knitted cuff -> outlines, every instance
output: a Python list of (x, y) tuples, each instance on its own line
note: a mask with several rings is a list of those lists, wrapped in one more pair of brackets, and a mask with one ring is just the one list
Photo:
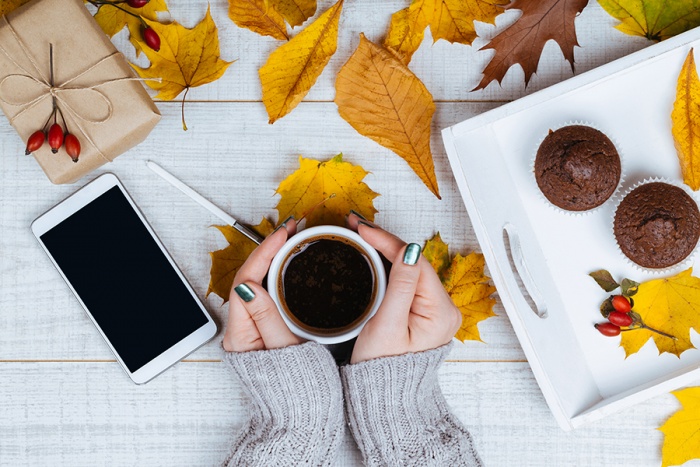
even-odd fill
[(439, 385), (437, 372), (441, 363), (450, 351), (451, 343), (438, 348), (422, 352), (381, 358), (341, 367), (341, 376), (346, 402), (346, 417), (352, 433), (362, 452), (367, 466), (392, 465), (436, 466), (455, 465), (482, 466), (475, 450), (469, 433), (450, 412)]
[(330, 463), (342, 438), (343, 418), (342, 389), (337, 366), (329, 351), (313, 341), (301, 344), (278, 349), (258, 351), (225, 353), (224, 359), (241, 381), (251, 401), (251, 414), (247, 424), (234, 442), (231, 455), (226, 463), (230, 465), (271, 465), (270, 461), (277, 460), (282, 465), (289, 462), (322, 465)]

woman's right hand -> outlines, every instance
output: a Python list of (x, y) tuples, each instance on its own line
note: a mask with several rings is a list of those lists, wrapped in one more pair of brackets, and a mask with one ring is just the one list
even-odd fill
[(432, 349), (449, 343), (461, 325), (462, 315), (445, 290), (433, 268), (420, 252), (420, 246), (414, 243), (409, 245), (397, 237), (370, 223), (353, 213), (348, 218), (348, 226), (359, 233), (363, 239), (393, 263), (384, 299), (377, 312), (367, 323), (357, 338), (350, 363), (355, 363), (376, 358)]

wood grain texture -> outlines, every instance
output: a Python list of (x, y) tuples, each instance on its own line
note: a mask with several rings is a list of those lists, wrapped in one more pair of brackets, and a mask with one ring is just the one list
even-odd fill
[[(0, 365), (0, 466), (44, 465), (125, 465), (214, 466), (223, 460), (234, 433), (242, 426), (246, 413), (245, 400), (237, 382), (223, 363), (186, 363), (177, 365), (143, 387), (132, 384), (115, 363), (17, 363)], [(565, 433), (557, 426), (546, 405), (526, 363), (446, 363), (441, 367), (440, 378), (444, 394), (458, 418), (469, 428), (481, 457), (487, 466), (581, 466), (626, 465), (638, 467), (658, 466), (662, 434), (651, 427), (659, 425), (679, 407), (672, 395), (665, 395), (572, 433)], [(361, 466), (359, 452), (347, 431), (334, 466)]]

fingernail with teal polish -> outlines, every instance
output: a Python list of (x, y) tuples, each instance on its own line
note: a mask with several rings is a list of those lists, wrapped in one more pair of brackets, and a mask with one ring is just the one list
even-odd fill
[(404, 264), (410, 265), (414, 265), (417, 263), (421, 253), (421, 246), (415, 243), (410, 243), (406, 248), (403, 259)]
[(286, 224), (291, 220), (294, 219), (294, 215), (290, 216), (286, 219), (277, 227), (273, 230), (272, 234), (273, 234), (282, 228), (286, 228)]
[(358, 223), (366, 226), (370, 228), (375, 228), (375, 226), (370, 223), (363, 220), (359, 220)]
[(234, 290), (242, 300), (247, 303), (251, 301), (256, 297), (252, 289), (243, 282), (234, 288)]
[(359, 218), (363, 220), (366, 220), (366, 218), (358, 212), (356, 211), (351, 209), (350, 212), (351, 213), (355, 215)]

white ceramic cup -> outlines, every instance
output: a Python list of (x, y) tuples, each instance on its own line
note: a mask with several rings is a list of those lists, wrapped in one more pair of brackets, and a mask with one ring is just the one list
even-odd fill
[[(344, 342), (356, 338), (366, 323), (376, 312), (384, 297), (386, 289), (386, 273), (381, 258), (375, 249), (359, 236), (356, 232), (342, 227), (327, 225), (308, 228), (296, 234), (287, 241), (273, 259), (268, 274), (268, 291), (289, 329), (297, 336), (323, 344), (332, 344)], [(373, 271), (374, 287), (373, 299), (369, 311), (362, 320), (339, 333), (315, 333), (300, 327), (287, 313), (279, 295), (282, 289), (281, 285), (283, 278), (285, 263), (298, 245), (308, 242), (312, 242), (316, 238), (340, 237), (353, 243), (369, 259)]]

